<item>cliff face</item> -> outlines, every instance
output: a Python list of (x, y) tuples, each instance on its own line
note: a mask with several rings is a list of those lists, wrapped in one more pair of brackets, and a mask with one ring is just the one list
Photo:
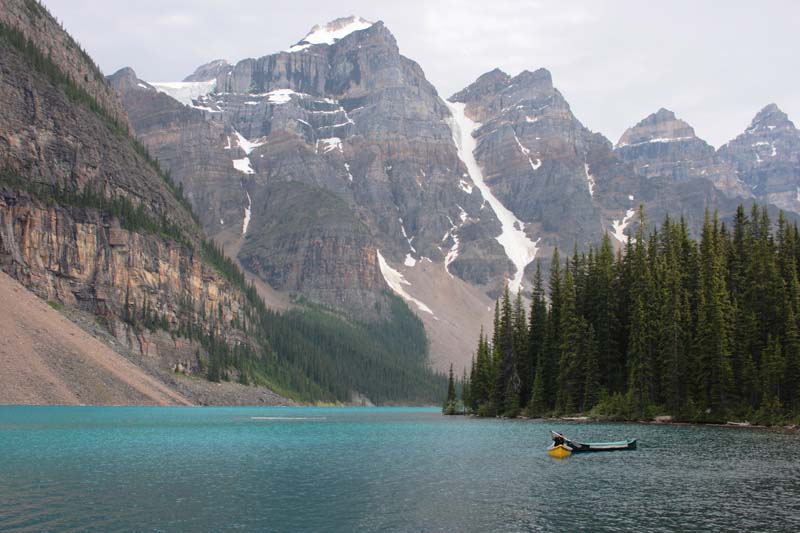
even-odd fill
[(759, 200), (775, 204), (780, 208), (800, 213), (800, 132), (790, 120), (787, 115), (774, 104), (770, 104), (761, 110), (754, 118), (749, 126), (743, 133), (721, 147), (718, 152), (720, 157), (732, 166), (738, 179), (751, 188), (752, 192)]
[(475, 156), (492, 191), (519, 219), (530, 225), (530, 232), (534, 238), (540, 238), (544, 257), (549, 257), (552, 247), (571, 248), (576, 241), (581, 248), (600, 239), (603, 229), (598, 208), (600, 199), (605, 193), (611, 149), (610, 143), (601, 135), (592, 133), (576, 119), (564, 97), (554, 87), (550, 73), (543, 68), (533, 72), (525, 71), (514, 77), (497, 70), (485, 74), (468, 87), (452, 96), (451, 101), (465, 103), (465, 113), (482, 125), (475, 134), (477, 144)]
[(615, 153), (624, 160), (631, 163), (636, 174), (645, 179), (659, 178), (667, 180), (682, 181), (697, 179), (707, 179), (712, 181), (720, 191), (729, 196), (747, 198), (752, 197), (749, 188), (736, 178), (736, 173), (732, 166), (720, 158), (713, 147), (695, 135), (694, 129), (686, 122), (677, 118), (673, 112), (663, 108), (650, 115), (624, 133), (616, 146)]
[[(202, 253), (202, 231), (170, 186), (146, 158), (121, 124), (128, 124), (113, 90), (102, 78), (82, 84), (64, 79), (94, 68), (77, 49), (54, 53), (52, 62), (17, 44), (5, 21), (0, 43), (0, 196), (0, 267), (38, 295), (100, 316), (111, 329), (124, 330), (123, 322), (133, 310), (144, 311), (173, 330), (195, 323), (204, 333), (224, 331), (222, 337), (231, 342), (248, 342), (243, 332), (229, 324), (244, 313), (245, 296), (207, 262)], [(3, 20), (16, 16), (40, 53), (51, 45), (75, 46), (38, 3), (3, 1)]]
[(244, 266), (274, 287), (282, 287), (306, 295), (314, 301), (330, 303), (338, 308), (365, 310), (375, 315), (384, 299), (376, 297), (386, 287), (377, 264), (377, 252), (366, 226), (358, 220), (344, 202), (330, 193), (295, 182), (267, 184), (258, 197), (264, 205), (255, 205), (257, 213), (271, 213), (269, 220), (260, 224), (254, 220), (260, 230), (246, 241), (239, 255)]
[[(120, 229), (118, 221), (93, 209), (42, 205), (23, 192), (4, 187), (0, 196), (0, 246), (3, 269), (44, 299), (62, 302), (105, 318), (113, 325), (125, 314), (125, 302), (134, 310), (147, 307), (175, 327), (186, 321), (201, 322), (214, 314), (220, 322), (227, 324), (242, 313), (241, 295), (222, 276), (184, 246), (157, 236)], [(235, 330), (229, 330), (230, 335), (237, 336)]]
[(242, 232), (245, 208), (248, 204), (243, 182), (246, 176), (237, 171), (231, 163), (230, 149), (225, 150), (227, 138), (224, 125), (217, 115), (208, 116), (201, 110), (188, 107), (137, 78), (133, 69), (123, 69), (108, 78), (110, 83), (121, 95), (137, 136), (145, 142), (149, 150), (182, 186), (204, 228), (212, 233), (235, 226), (238, 233)]

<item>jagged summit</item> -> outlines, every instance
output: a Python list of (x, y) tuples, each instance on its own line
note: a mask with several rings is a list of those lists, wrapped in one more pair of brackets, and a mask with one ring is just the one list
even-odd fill
[(364, 30), (375, 24), (358, 16), (351, 16), (339, 18), (322, 25), (315, 25), (305, 37), (286, 51), (291, 52), (303, 51), (313, 45), (322, 44), (332, 45), (337, 41), (356, 31)]
[(657, 112), (649, 115), (634, 126), (625, 130), (616, 147), (621, 148), (649, 143), (658, 143), (691, 140), (696, 138), (694, 130), (688, 123), (676, 117), (674, 112), (665, 108), (660, 108)]
[(553, 91), (553, 85), (552, 74), (545, 68), (540, 68), (532, 72), (525, 69), (509, 81), (511, 85), (518, 85), (527, 89), (537, 91)]
[(109, 80), (118, 91), (122, 92), (121, 89), (126, 89), (139, 86), (142, 88), (148, 88), (148, 86), (139, 80), (135, 71), (130, 67), (123, 67), (108, 77)]
[(233, 67), (230, 62), (224, 59), (216, 59), (198, 67), (192, 74), (184, 78), (183, 82), (203, 82), (215, 79), (224, 73), (230, 72)]
[(757, 113), (751, 122), (745, 133), (754, 133), (763, 130), (788, 129), (794, 129), (795, 127), (786, 113), (781, 110), (775, 103), (770, 103)]
[(498, 68), (496, 68), (481, 75), (471, 84), (464, 89), (452, 95), (449, 100), (453, 102), (467, 102), (488, 93), (495, 93), (499, 91), (532, 91), (536, 93), (549, 93), (553, 91), (553, 84), (551, 72), (543, 67), (534, 71), (524, 70), (513, 77)]

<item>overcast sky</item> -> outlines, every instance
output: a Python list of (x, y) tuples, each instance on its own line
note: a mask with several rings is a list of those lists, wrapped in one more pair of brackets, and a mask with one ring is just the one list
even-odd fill
[(800, 2), (789, 0), (692, 0), (650, 1), (476, 0), (135, 0), (43, 0), (108, 75), (123, 66), (132, 66), (140, 78), (150, 81), (178, 81), (193, 71), (196, 66), (218, 57), (233, 61), (275, 53), (300, 40), (314, 24), (353, 14), (375, 21), (382, 19), (398, 40), (401, 53), (417, 61), (444, 98), (449, 96), (495, 66), (511, 74), (544, 66), (552, 71), (555, 85), (564, 93), (577, 117), (590, 129), (603, 133), (615, 143), (624, 130), (660, 107), (667, 107), (695, 127), (697, 134), (717, 147), (743, 131), (759, 108), (775, 101), (796, 123), (800, 122), (800, 59)]

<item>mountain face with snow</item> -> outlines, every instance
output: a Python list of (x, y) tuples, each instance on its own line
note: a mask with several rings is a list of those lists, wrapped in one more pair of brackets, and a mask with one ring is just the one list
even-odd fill
[(478, 123), (474, 134), (476, 142), (475, 157), (483, 171), (484, 179), (495, 195), (525, 226), (525, 231), (529, 238), (539, 243), (545, 258), (551, 255), (554, 246), (571, 249), (575, 242), (582, 248), (599, 241), (604, 230), (601, 209), (606, 192), (605, 184), (613, 174), (615, 165), (611, 143), (601, 135), (591, 132), (577, 120), (563, 96), (553, 85), (551, 74), (544, 68), (533, 72), (525, 71), (513, 77), (497, 70), (486, 73), (468, 87), (452, 96), (450, 101), (464, 104), (465, 114)]
[[(450, 273), (497, 295), (505, 279), (512, 279), (516, 269), (495, 237), (501, 227), (493, 210), (485, 209), (482, 195), (473, 182), (454, 144), (449, 109), (416, 63), (400, 55), (395, 39), (384, 25), (353, 17), (316, 27), (291, 50), (229, 65), (219, 60), (202, 66), (184, 82), (148, 84), (140, 81), (119, 86), (138, 135), (184, 187), (210, 234), (229, 244), (244, 266), (278, 289), (298, 293), (333, 307), (374, 317), (376, 308), (387, 307), (381, 293), (388, 288), (379, 275), (378, 250), (392, 264), (416, 263), (424, 258), (440, 264)], [(275, 217), (285, 207), (274, 203), (290, 196), (296, 208), (302, 208), (301, 195), (327, 212), (317, 217)], [(189, 102), (176, 102), (201, 84), (208, 84), (207, 94), (190, 97)], [(241, 236), (246, 212), (249, 226)], [(165, 97), (172, 96), (173, 105), (165, 104)]]
[(772, 203), (785, 210), (800, 212), (800, 132), (784, 113), (774, 104), (770, 104), (758, 112), (747, 129), (741, 134), (720, 148), (719, 153), (720, 157), (732, 165), (738, 179), (745, 183), (760, 201)]
[(363, 318), (379, 318), (388, 307), (386, 291), (394, 291), (422, 318), (432, 343), (432, 355), (447, 351), (459, 367), (472, 350), (472, 339), (463, 340), (463, 327), (490, 323), (491, 301), (507, 282), (513, 290), (528, 288), (536, 259), (547, 266), (554, 248), (587, 250), (608, 233), (617, 248), (625, 245), (637, 224), (636, 210), (642, 204), (651, 222), (660, 222), (667, 213), (684, 217), (691, 232), (699, 231), (706, 208), (718, 209), (724, 219), (741, 203), (752, 204), (756, 197), (794, 210), (800, 208), (798, 131), (774, 105), (764, 109), (744, 134), (718, 151), (697, 136), (691, 126), (664, 108), (628, 129), (616, 145), (581, 124), (545, 68), (512, 76), (495, 68), (444, 101), (416, 63), (400, 54), (394, 37), (383, 24), (351, 16), (316, 26), (302, 39), (282, 52), (231, 63), (219, 59), (201, 66), (181, 82), (144, 82), (126, 68), (110, 78), (122, 97), (136, 133), (187, 192), (206, 230), (243, 266), (275, 289), (292, 293)]

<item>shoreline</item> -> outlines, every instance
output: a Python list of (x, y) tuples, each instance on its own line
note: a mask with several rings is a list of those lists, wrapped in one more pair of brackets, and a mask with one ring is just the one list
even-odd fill
[(442, 415), (445, 416), (463, 416), (478, 419), (484, 418), (489, 419), (516, 420), (524, 421), (551, 422), (557, 423), (561, 422), (580, 423), (611, 423), (634, 424), (665, 426), (715, 427), (720, 428), (743, 429), (774, 430), (780, 430), (800, 433), (800, 424), (772, 426), (752, 424), (748, 422), (743, 422), (729, 421), (725, 423), (713, 422), (706, 423), (700, 422), (687, 422), (667, 420), (615, 420), (596, 418), (586, 416), (570, 417), (543, 417), (531, 418), (524, 416), (520, 416), (515, 418), (497, 417), (480, 417), (474, 414), (459, 413), (451, 415)]

